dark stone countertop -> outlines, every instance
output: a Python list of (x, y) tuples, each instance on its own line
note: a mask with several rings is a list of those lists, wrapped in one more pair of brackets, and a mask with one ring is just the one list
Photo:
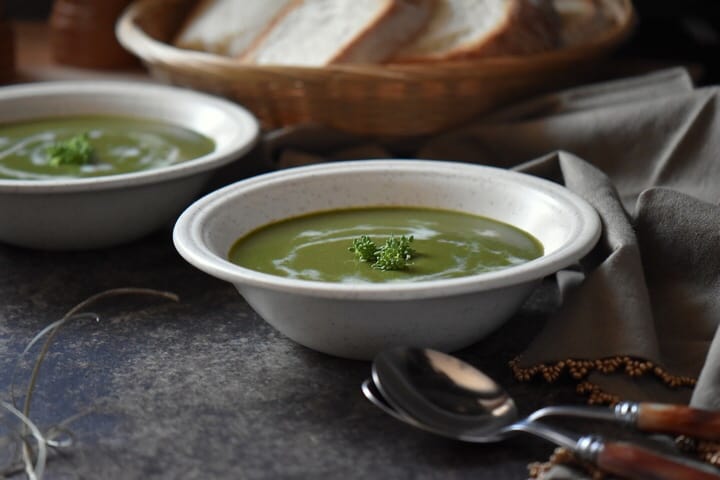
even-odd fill
[[(7, 401), (16, 363), (16, 396), (20, 399), (39, 345), (18, 361), (20, 354), (36, 333), (84, 299), (106, 289), (131, 286), (173, 291), (181, 297), (178, 304), (161, 298), (119, 296), (87, 309), (100, 315), (100, 321), (76, 321), (65, 325), (53, 343), (43, 365), (29, 416), (44, 429), (78, 413), (86, 413), (71, 425), (76, 444), (48, 462), (48, 478), (333, 478), (356, 479), (376, 477), (388, 479), (468, 478), (525, 479), (529, 462), (546, 459), (554, 447), (541, 440), (521, 435), (494, 445), (465, 444), (416, 431), (381, 413), (362, 396), (359, 385), (370, 373), (370, 363), (334, 358), (299, 346), (273, 330), (251, 310), (231, 285), (217, 280), (191, 267), (174, 251), (169, 228), (142, 240), (106, 250), (67, 253), (39, 252), (0, 244), (0, 395)], [(459, 355), (501, 380), (515, 397), (522, 412), (560, 401), (579, 401), (570, 385), (520, 384), (511, 377), (507, 362), (522, 350), (541, 326), (553, 294), (546, 286), (531, 297), (521, 312), (499, 331)]]
[[(377, 410), (360, 394), (360, 384), (370, 373), (370, 363), (333, 358), (301, 347), (276, 332), (250, 309), (232, 286), (196, 270), (179, 257), (172, 245), (169, 228), (138, 242), (106, 250), (69, 253), (38, 252), (0, 244), (0, 399), (9, 401), (14, 372), (17, 398), (21, 393), (39, 345), (21, 359), (20, 353), (36, 333), (83, 299), (107, 289), (130, 286), (168, 290), (180, 295), (180, 303), (145, 297), (117, 297), (89, 309), (100, 314), (100, 322), (77, 322), (66, 325), (50, 348), (34, 393), (30, 417), (44, 428), (84, 412), (70, 427), (76, 439), (73, 446), (50, 459), (45, 479), (101, 478), (112, 479), (159, 478), (308, 479), (521, 479), (527, 477), (527, 463), (545, 460), (554, 448), (544, 441), (520, 435), (498, 444), (472, 445), (438, 437), (407, 427)], [(458, 354), (502, 382), (514, 397), (523, 415), (539, 407), (565, 402), (582, 403), (571, 384), (518, 383), (511, 377), (508, 361), (521, 353), (541, 327), (552, 304), (553, 289), (546, 285), (530, 298), (518, 315), (493, 335)], [(690, 1), (678, 15), (676, 1), (638, 0), (636, 5), (642, 19), (634, 39), (623, 50), (634, 65), (636, 58), (679, 58), (703, 64), (708, 84), (717, 77), (717, 44), (701, 47), (687, 35), (668, 35), (717, 16), (715, 0)], [(52, 2), (5, 1), (11, 17), (31, 9), (31, 16), (44, 18)], [(9, 433), (0, 421), (0, 440)]]

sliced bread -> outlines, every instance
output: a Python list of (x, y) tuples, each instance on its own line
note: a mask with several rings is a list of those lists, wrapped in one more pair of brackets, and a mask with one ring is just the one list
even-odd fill
[(428, 21), (436, 0), (301, 0), (286, 11), (240, 59), (247, 63), (262, 65), (274, 65), (324, 66), (339, 63), (375, 63), (382, 62), (415, 36)]
[(242, 55), (246, 50), (257, 38), (263, 32), (296, 0), (200, 0), (188, 17), (173, 43), (180, 48), (199, 50), (236, 57)]
[(527, 54), (548, 50), (555, 47), (558, 42), (558, 22), (551, 0), (439, 0), (429, 23), (414, 40), (399, 50), (389, 61), (395, 63), (410, 63), (419, 62), (468, 59), (486, 56)]

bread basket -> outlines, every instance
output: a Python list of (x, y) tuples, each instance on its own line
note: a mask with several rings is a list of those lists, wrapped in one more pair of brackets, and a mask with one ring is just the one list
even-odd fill
[(118, 20), (116, 31), (121, 44), (141, 59), (153, 77), (161, 81), (213, 93), (237, 101), (253, 112), (267, 129), (306, 123), (320, 124), (352, 133), (381, 136), (406, 136), (436, 133), (453, 127), (512, 100), (570, 84), (612, 50), (631, 32), (635, 19), (631, 0), (602, 0), (613, 17), (606, 28), (579, 44), (540, 54), (482, 59), (460, 62), (442, 62), (418, 65), (339, 65), (321, 68), (243, 65), (229, 57), (172, 47), (170, 42), (196, 0), (136, 0)]

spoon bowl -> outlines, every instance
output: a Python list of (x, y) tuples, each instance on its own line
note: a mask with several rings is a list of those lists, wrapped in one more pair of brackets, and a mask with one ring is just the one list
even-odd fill
[(536, 423), (525, 421), (519, 421), (506, 425), (502, 425), (494, 430), (489, 427), (484, 432), (470, 431), (460, 435), (453, 431), (424, 423), (402, 411), (396, 409), (386, 400), (373, 380), (367, 379), (362, 383), (361, 388), (365, 397), (382, 411), (402, 422), (420, 429), (442, 436), (474, 443), (492, 443), (501, 441), (515, 432), (532, 430), (537, 435), (572, 449), (577, 441), (572, 440), (569, 435), (556, 435), (557, 431)]
[(399, 348), (384, 351), (376, 357), (372, 369), (373, 382), (380, 394), (393, 409), (406, 413), (411, 418), (420, 419), (422, 424), (440, 433), (453, 438), (466, 439), (476, 442), (493, 441), (500, 430), (518, 419), (518, 412), (514, 401), (502, 388), (488, 376), (455, 357), (434, 350), (409, 348)]

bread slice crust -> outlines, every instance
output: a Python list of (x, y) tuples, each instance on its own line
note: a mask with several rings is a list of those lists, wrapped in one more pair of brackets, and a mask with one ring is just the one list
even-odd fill
[[(444, 61), (459, 61), (492, 56), (531, 54), (550, 50), (557, 47), (559, 42), (559, 20), (550, 0), (533, 1), (529, 0), (497, 0), (501, 3), (505, 3), (507, 8), (501, 20), (491, 29), (472, 41), (432, 51), (424, 51), (413, 43), (400, 50), (387, 63), (422, 63)], [(427, 41), (432, 25), (428, 25), (417, 37), (416, 42)], [(439, 0), (447, 4), (436, 8), (450, 8), (448, 4), (454, 0)]]
[[(233, 18), (223, 18), (218, 20), (218, 25), (214, 26), (214, 32), (208, 32), (207, 36), (216, 37), (212, 41), (197, 34), (193, 35), (193, 30), (210, 9), (222, 2), (234, 2), (239, 1), (244, 2), (248, 0), (199, 0), (185, 20), (172, 42), (177, 47), (236, 57), (243, 54), (257, 42), (257, 37), (265, 31), (269, 25), (273, 25), (289, 9), (299, 0), (286, 0), (284, 4), (271, 11), (268, 20), (258, 27), (258, 33), (252, 36), (245, 46), (233, 45), (243, 33), (239, 31), (227, 30), (222, 34), (218, 33), (228, 28), (228, 25), (232, 26)], [(256, 1), (261, 4), (267, 0), (249, 0)]]
[[(290, 28), (295, 15), (310, 2), (319, 0), (297, 0), (284, 13), (283, 17), (278, 19), (265, 30), (245, 53), (238, 57), (242, 62), (250, 64), (290, 64), (308, 66), (322, 66), (340, 63), (378, 63), (387, 59), (400, 47), (413, 39), (425, 25), (429, 19), (436, 0), (381, 0), (382, 4), (372, 15), (366, 23), (360, 26), (347, 40), (340, 42), (332, 53), (322, 58), (317, 56), (306, 61), (285, 62), (278, 53), (272, 51), (274, 42), (283, 34), (284, 29)], [(340, 0), (350, 2), (354, 0)], [(323, 27), (319, 24), (318, 29)]]
[[(435, 6), (437, 0), (405, 0), (391, 3), (374, 25), (367, 25), (359, 34), (357, 38), (335, 56), (330, 63), (342, 63), (381, 62), (392, 56), (396, 50), (413, 40), (427, 24)], [(414, 17), (411, 24), (407, 30), (403, 30), (401, 24), (408, 22), (410, 16)], [(389, 48), (383, 48), (384, 44), (393, 46)], [(372, 52), (383, 52), (378, 54)]]

